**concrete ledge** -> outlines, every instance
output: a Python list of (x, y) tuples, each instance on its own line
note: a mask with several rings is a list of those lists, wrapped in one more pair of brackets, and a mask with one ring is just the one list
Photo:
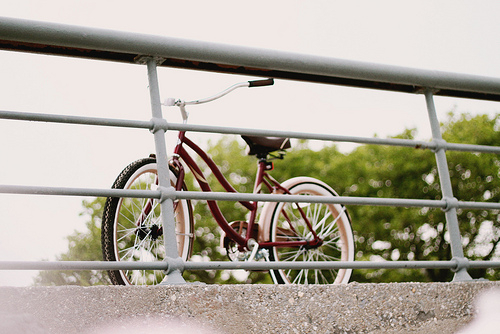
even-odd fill
[(149, 287), (100, 286), (96, 287), (30, 287), (26, 288), (0, 287), (0, 333), (20, 333), (26, 328), (28, 333), (112, 333), (102, 329), (108, 326), (115, 329), (120, 328), (120, 333), (126, 333), (136, 325), (151, 334), (160, 329), (162, 333), (182, 333), (196, 333), (195, 327), (199, 329), (198, 333), (405, 333), (454, 333), (472, 320), (474, 311), (474, 300), (483, 290), (500, 289), (500, 282), (471, 282), (467, 283), (427, 283), (351, 284), (340, 286), (287, 286), (265, 285), (192, 285)]

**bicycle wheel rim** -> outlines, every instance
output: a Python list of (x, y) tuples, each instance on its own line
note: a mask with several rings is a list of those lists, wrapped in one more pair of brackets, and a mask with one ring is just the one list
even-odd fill
[[(114, 224), (115, 237), (114, 239), (115, 245), (114, 249), (115, 253), (115, 257), (117, 261), (138, 261), (142, 262), (161, 261), (165, 258), (165, 252), (163, 242), (163, 236), (152, 236), (152, 229), (161, 227), (161, 212), (158, 200), (154, 199), (136, 198), (120, 198), (117, 206)], [(139, 168), (131, 177), (123, 189), (150, 190), (155, 190), (154, 187), (157, 177), (156, 171), (151, 164)], [(138, 285), (152, 285), (160, 283), (163, 279), (164, 275), (161, 271), (145, 270), (120, 270), (120, 274), (122, 278), (127, 284)], [(150, 212), (144, 215), (145, 217), (141, 219), (141, 215), (144, 214), (144, 210), (147, 206), (151, 206)], [(138, 223), (139, 219), (144, 220), (140, 224), (144, 225), (139, 228)]]
[[(311, 241), (313, 236), (302, 217), (298, 207), (300, 207), (312, 225), (315, 231), (324, 242), (321, 246), (308, 248), (307, 246), (295, 247), (273, 247), (271, 254), (271, 259), (277, 261), (350, 261), (354, 259), (354, 244), (349, 220), (344, 207), (336, 204), (304, 203), (277, 203), (272, 216), (271, 233), (271, 241)], [(276, 283), (295, 284), (332, 284), (347, 283), (352, 270), (348, 269), (299, 269), (297, 270), (273, 270), (272, 275)], [(290, 192), (295, 195), (314, 195), (335, 196), (334, 192), (320, 183), (311, 182), (302, 182), (289, 187)], [(293, 229), (289, 223), (292, 222)]]
[[(165, 251), (163, 233), (158, 233), (163, 228), (160, 204), (157, 199), (133, 198), (119, 198), (116, 208), (113, 223), (113, 249), (115, 261), (137, 261), (146, 262), (163, 261), (165, 257)], [(185, 260), (191, 255), (193, 235), (192, 231), (193, 227), (191, 206), (188, 200), (181, 200), (176, 203), (175, 215), (177, 244), (179, 256)], [(137, 168), (123, 186), (124, 189), (155, 190), (158, 186), (156, 163), (148, 163)], [(165, 275), (163, 271), (155, 270), (118, 270), (122, 285), (154, 285), (160, 283)], [(174, 174), (173, 184), (176, 180)]]

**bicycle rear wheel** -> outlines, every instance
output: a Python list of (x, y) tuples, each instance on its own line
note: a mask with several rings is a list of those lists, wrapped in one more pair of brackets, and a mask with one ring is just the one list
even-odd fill
[[(105, 261), (162, 261), (165, 257), (165, 252), (160, 204), (157, 199), (137, 198), (107, 198), (103, 212), (101, 238), (103, 257)], [(158, 187), (157, 167), (155, 158), (148, 158), (134, 161), (122, 171), (111, 188), (124, 189), (153, 190)], [(178, 200), (175, 204), (176, 237), (179, 256), (186, 260), (190, 257), (193, 244), (193, 215), (190, 200)], [(163, 271), (145, 270), (112, 270), (107, 272), (114, 285), (154, 285), (160, 283), (165, 275)], [(177, 181), (175, 173), (171, 171), (173, 175), (172, 185)]]
[[(306, 203), (281, 203), (270, 203), (272, 212), (269, 235), (271, 242), (294, 241), (313, 241), (313, 236), (305, 221), (305, 217), (310, 222), (315, 232), (323, 241), (322, 245), (315, 247), (302, 246), (298, 247), (273, 247), (270, 253), (270, 261), (354, 261), (354, 241), (350, 221), (344, 206), (336, 204)], [(348, 283), (352, 270), (346, 269), (335, 270), (331, 269), (295, 269), (293, 270), (270, 270), (271, 275), (275, 283), (282, 284), (332, 284)], [(304, 177), (287, 180), (283, 185), (293, 195), (337, 196), (334, 190), (324, 183), (316, 179)]]

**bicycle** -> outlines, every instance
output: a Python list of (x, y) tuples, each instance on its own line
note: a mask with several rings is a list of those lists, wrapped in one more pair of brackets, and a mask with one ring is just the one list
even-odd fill
[[(212, 215), (223, 231), (222, 242), (231, 261), (254, 261), (258, 259), (266, 261), (354, 261), (354, 241), (348, 214), (344, 205), (330, 204), (275, 202), (262, 203), (245, 201), (239, 201), (249, 212), (247, 221), (227, 222), (215, 200), (206, 200)], [(122, 198), (107, 198), (102, 219), (102, 240), (103, 258), (107, 261), (162, 261), (165, 257), (160, 207), (158, 199)], [(270, 193), (300, 195), (338, 196), (334, 190), (322, 181), (308, 177), (296, 177), (280, 183), (270, 175), (274, 159), (283, 159), (286, 149), (291, 147), (289, 139), (272, 137), (242, 136), (249, 148), (248, 154), (256, 156), (258, 163), (253, 193), (261, 193), (263, 187)], [(169, 162), (171, 178), (170, 183), (178, 191), (188, 190), (184, 181), (187, 166), (203, 192), (212, 191), (201, 169), (185, 148), (188, 147), (201, 158), (227, 192), (236, 192), (207, 153), (187, 137), (185, 131), (179, 131), (178, 140)], [(119, 175), (111, 188), (153, 190), (158, 186), (158, 180), (155, 155), (130, 163)], [(279, 270), (268, 270), (274, 283), (313, 284), (348, 283), (352, 269), (328, 270)], [(192, 204), (190, 200), (183, 199), (174, 201), (177, 247), (179, 255), (183, 260), (189, 260), (192, 251), (194, 236), (194, 224)], [(113, 285), (152, 285), (160, 283), (165, 275), (162, 271), (142, 270), (113, 270), (108, 272)], [(209, 98), (187, 102), (180, 100), (168, 99), (165, 105), (179, 107), (184, 124), (188, 121), (187, 105), (195, 105), (213, 101), (241, 87), (255, 87), (273, 85), (273, 79), (239, 83)]]

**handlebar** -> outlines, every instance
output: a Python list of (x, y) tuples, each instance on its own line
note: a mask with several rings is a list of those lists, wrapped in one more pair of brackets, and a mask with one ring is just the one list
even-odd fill
[(248, 81), (249, 85), (249, 87), (254, 87), (269, 86), (274, 84), (274, 79), (270, 78), (271, 79), (260, 80)]
[(274, 79), (270, 78), (271, 79), (249, 81), (240, 83), (233, 85), (221, 92), (208, 98), (190, 101), (177, 100), (170, 98), (166, 100), (163, 104), (167, 106), (171, 106), (190, 105), (200, 104), (210, 102), (220, 98), (228, 94), (238, 88), (245, 87), (258, 87), (269, 86), (274, 84)]
[(244, 82), (233, 85), (221, 92), (217, 94), (207, 98), (198, 100), (188, 101), (176, 100), (172, 98), (166, 99), (163, 105), (170, 106), (178, 106), (180, 107), (183, 119), (185, 121), (187, 120), (188, 114), (185, 108), (186, 105), (195, 105), (210, 102), (220, 98), (239, 88), (244, 87), (258, 87), (269, 86), (274, 84), (274, 79), (270, 78), (268, 79), (260, 80), (256, 80)]

